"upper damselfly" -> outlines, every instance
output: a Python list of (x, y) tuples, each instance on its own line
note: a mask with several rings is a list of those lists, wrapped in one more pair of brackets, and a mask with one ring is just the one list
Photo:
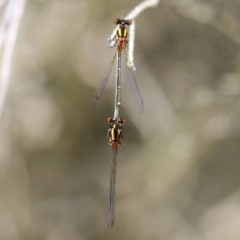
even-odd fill
[[(128, 26), (132, 24), (132, 20), (126, 20), (118, 18), (114, 20), (114, 24), (119, 25), (118, 31), (117, 29), (114, 39), (111, 39), (111, 41), (115, 40), (115, 44), (112, 46), (117, 46), (117, 50), (114, 54), (111, 60), (106, 69), (106, 71), (102, 80), (101, 81), (99, 86), (94, 95), (93, 104), (95, 106), (100, 98), (107, 83), (115, 61), (117, 56), (118, 65), (117, 68), (116, 73), (116, 77), (120, 82), (121, 80), (121, 62), (122, 52), (125, 53), (125, 61), (126, 77), (128, 81), (129, 85), (129, 88), (132, 94), (135, 105), (137, 109), (140, 113), (142, 113), (144, 108), (143, 98), (142, 97), (135, 77), (133, 73), (133, 69), (128, 60), (128, 53), (126, 52), (128, 41), (128, 32), (126, 28), (126, 26)], [(120, 101), (116, 103), (119, 105), (122, 103)], [(119, 116), (115, 116), (116, 118)]]

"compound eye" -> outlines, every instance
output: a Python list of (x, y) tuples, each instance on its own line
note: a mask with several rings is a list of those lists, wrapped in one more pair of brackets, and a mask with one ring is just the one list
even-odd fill
[(107, 121), (109, 123), (111, 123), (112, 119), (113, 118), (108, 118)]
[(132, 20), (128, 20), (128, 25), (131, 25), (132, 24)]
[(115, 20), (114, 18), (114, 22), (116, 25), (120, 24), (120, 20), (121, 19), (117, 18)]

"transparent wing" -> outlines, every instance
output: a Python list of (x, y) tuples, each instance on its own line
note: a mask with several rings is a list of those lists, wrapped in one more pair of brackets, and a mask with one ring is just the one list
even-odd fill
[(106, 227), (107, 229), (112, 228), (114, 224), (115, 212), (115, 197), (116, 179), (116, 165), (117, 151), (117, 147), (112, 147), (112, 163), (111, 167), (110, 184), (108, 202), (108, 207), (107, 216)]
[(107, 83), (111, 72), (112, 70), (114, 61), (116, 57), (116, 51), (114, 55), (113, 56), (113, 57), (108, 65), (103, 78), (101, 81), (99, 86), (94, 95), (93, 101), (93, 105), (96, 106), (97, 103), (102, 94)]
[(129, 88), (132, 94), (133, 98), (133, 99), (135, 106), (139, 112), (140, 113), (142, 113), (144, 109), (144, 102), (140, 91), (135, 77), (133, 72), (132, 68), (128, 66), (127, 62), (128, 62), (127, 56), (127, 52), (125, 50), (125, 57), (126, 71), (127, 79), (129, 84)]

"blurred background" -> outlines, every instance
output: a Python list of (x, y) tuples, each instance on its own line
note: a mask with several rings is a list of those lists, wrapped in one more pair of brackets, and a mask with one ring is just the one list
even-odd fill
[[(124, 127), (124, 137), (118, 156), (116, 207), (115, 227), (109, 231), (105, 231), (105, 223), (111, 159), (111, 151), (106, 138), (108, 125), (106, 119), (113, 115), (114, 92), (114, 72), (97, 107), (92, 106), (93, 95), (115, 50), (109, 49), (107, 39), (115, 27), (112, 21), (117, 17), (125, 17), (140, 1), (94, 0), (27, 0), (21, 22), (14, 55), (10, 86), (1, 119), (0, 130), (0, 240), (93, 240), (97, 239), (166, 240), (239, 240), (240, 235), (240, 0), (164, 0), (155, 8), (149, 8), (136, 18), (135, 58), (136, 74), (144, 100), (144, 112), (140, 115), (135, 108), (123, 73), (122, 102), (121, 116), (128, 121)], [(5, 8), (3, 4), (0, 12), (3, 17)]]

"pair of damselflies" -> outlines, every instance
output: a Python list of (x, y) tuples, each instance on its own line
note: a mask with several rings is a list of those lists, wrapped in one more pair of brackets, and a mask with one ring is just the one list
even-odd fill
[(126, 20), (117, 18), (114, 21), (115, 24), (119, 26), (116, 32), (115, 38), (110, 40), (115, 42), (113, 46), (116, 46), (116, 51), (113, 56), (107, 68), (103, 78), (100, 83), (99, 87), (94, 94), (93, 104), (95, 107), (99, 99), (102, 94), (107, 83), (115, 61), (117, 58), (116, 71), (115, 98), (114, 109), (114, 113), (113, 117), (108, 119), (109, 126), (107, 136), (109, 143), (112, 148), (112, 159), (110, 180), (110, 184), (108, 200), (108, 207), (106, 227), (107, 229), (112, 228), (114, 224), (115, 212), (115, 199), (116, 177), (116, 163), (118, 146), (122, 145), (121, 144), (121, 140), (123, 137), (123, 127), (125, 120), (121, 118), (119, 113), (121, 102), (121, 73), (122, 69), (121, 65), (122, 61), (122, 53), (124, 53), (125, 59), (125, 63), (126, 77), (128, 81), (129, 87), (132, 94), (134, 103), (137, 109), (141, 113), (143, 110), (143, 101), (137, 82), (133, 73), (133, 67), (128, 64), (128, 58), (129, 56), (127, 51), (128, 39), (128, 32), (126, 27), (132, 24), (132, 20)]

